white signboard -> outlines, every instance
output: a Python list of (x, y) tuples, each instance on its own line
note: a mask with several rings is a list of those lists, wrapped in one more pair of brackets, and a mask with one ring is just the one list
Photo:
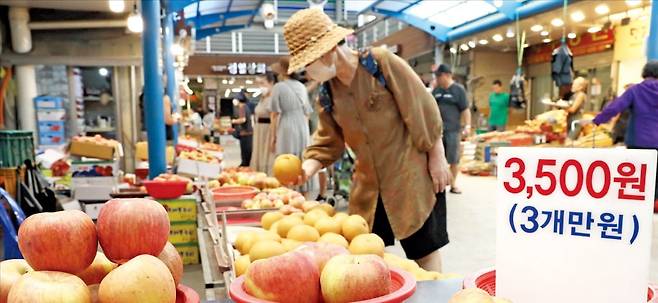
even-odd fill
[(497, 244), (496, 277), (497, 295), (517, 303), (574, 303), (595, 302), (599, 303), (646, 302), (648, 286), (656, 164), (656, 150), (536, 148), (498, 148)]

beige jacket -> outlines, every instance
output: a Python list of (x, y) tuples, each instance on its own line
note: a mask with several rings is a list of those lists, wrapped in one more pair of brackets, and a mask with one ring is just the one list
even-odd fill
[(432, 95), (427, 92), (420, 78), (404, 60), (382, 48), (372, 48), (372, 52), (386, 78), (388, 89), (379, 84), (363, 67), (359, 66), (351, 86), (347, 87), (335, 78), (330, 82), (333, 98), (333, 112), (328, 113), (321, 109), (319, 113), (319, 124), (311, 145), (305, 152), (305, 158), (318, 160), (326, 167), (341, 157), (347, 143), (354, 151), (357, 158), (349, 204), (349, 213), (362, 215), (372, 228), (378, 196), (381, 195), (388, 218), (397, 239), (405, 239), (420, 229), (433, 209), (435, 197), (427, 163), (427, 153), (442, 135), (442, 122), (437, 105)]

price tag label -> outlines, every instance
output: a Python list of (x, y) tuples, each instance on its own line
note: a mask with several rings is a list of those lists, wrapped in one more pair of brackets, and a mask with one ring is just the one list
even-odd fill
[(552, 303), (571, 303), (594, 302), (601, 303), (646, 302), (648, 284), (656, 168), (656, 150), (540, 148), (498, 148), (497, 243), (496, 277), (497, 295), (515, 302)]

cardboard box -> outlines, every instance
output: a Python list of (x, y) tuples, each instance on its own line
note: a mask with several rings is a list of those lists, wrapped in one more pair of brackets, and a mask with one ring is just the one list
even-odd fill
[(186, 243), (184, 244), (176, 244), (174, 245), (180, 255), (181, 255), (184, 265), (199, 264), (199, 248), (197, 243)]
[(175, 245), (189, 243), (198, 241), (197, 229), (197, 225), (196, 221), (188, 221), (186, 222), (171, 222), (170, 229), (169, 238), (169, 242)]
[(177, 173), (193, 177), (198, 177), (217, 178), (221, 172), (222, 167), (220, 163), (210, 163), (179, 158), (178, 162)]
[[(136, 143), (135, 150), (135, 156), (136, 160), (141, 161), (147, 161), (148, 159), (148, 144), (145, 140), (140, 142)], [(173, 164), (176, 155), (175, 148), (172, 146), (167, 146), (166, 149), (166, 158), (167, 164)]]
[(93, 158), (101, 159), (110, 160), (120, 157), (122, 155), (122, 151), (120, 151), (120, 145), (112, 146), (103, 145), (92, 142), (86, 141), (72, 141), (70, 149), (70, 153), (71, 155), (88, 157)]
[(183, 196), (177, 199), (167, 200), (158, 199), (157, 201), (162, 204), (167, 211), (169, 216), (170, 222), (191, 221), (197, 221), (197, 208), (196, 197), (187, 195), (189, 196)]
[(86, 160), (84, 161), (72, 161), (70, 171), (72, 173), (82, 171), (88, 171), (92, 169), (96, 166), (103, 168), (108, 167), (108, 166), (112, 168), (112, 176), (118, 176), (119, 172), (119, 160), (112, 161), (94, 160)]

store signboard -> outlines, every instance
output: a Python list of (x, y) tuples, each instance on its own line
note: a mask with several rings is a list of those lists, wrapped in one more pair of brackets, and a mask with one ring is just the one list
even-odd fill
[(636, 19), (631, 21), (626, 25), (615, 27), (615, 38), (618, 44), (624, 47), (616, 47), (614, 50), (614, 55), (613, 57), (615, 61), (619, 61), (631, 59), (644, 58), (646, 55), (646, 42), (649, 31), (649, 19)]
[(507, 148), (498, 149), (498, 171), (496, 288), (497, 295), (515, 302), (554, 303), (571, 303), (594, 302), (601, 303), (646, 302), (652, 232), (652, 215), (656, 169), (656, 150), (550, 148)]
[[(567, 43), (574, 56), (578, 56), (596, 53), (608, 50), (610, 50), (615, 42), (615, 31), (612, 29), (605, 29), (595, 33), (584, 33), (578, 36), (574, 39), (568, 39)], [(527, 64), (536, 64), (548, 62), (551, 62), (553, 50), (559, 47), (561, 43), (558, 39), (552, 42), (538, 45), (534, 45), (525, 50)]]

